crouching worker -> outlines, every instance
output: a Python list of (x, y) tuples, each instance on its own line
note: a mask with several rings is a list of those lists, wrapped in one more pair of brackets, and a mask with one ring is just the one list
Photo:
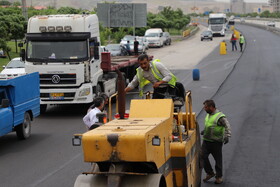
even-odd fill
[(98, 113), (102, 113), (102, 111), (104, 107), (104, 99), (102, 97), (98, 97), (96, 98), (95, 98), (93, 102), (94, 102), (94, 108), (89, 111), (84, 117), (83, 120), (89, 131), (90, 130), (91, 130), (99, 126), (95, 124), (99, 122), (98, 115), (97, 117)]
[(148, 83), (152, 83), (153, 85), (154, 90), (153, 95), (153, 99), (161, 99), (165, 97), (165, 93), (167, 92), (171, 95), (175, 95), (175, 87), (177, 78), (157, 59), (156, 59), (151, 62), (149, 62), (149, 57), (145, 54), (143, 54), (138, 57), (138, 60), (140, 67), (137, 68), (137, 72), (132, 81), (125, 89), (125, 93), (130, 91), (139, 85), (140, 93), (140, 97), (144, 96), (143, 95), (143, 92), (144, 86), (148, 84)]

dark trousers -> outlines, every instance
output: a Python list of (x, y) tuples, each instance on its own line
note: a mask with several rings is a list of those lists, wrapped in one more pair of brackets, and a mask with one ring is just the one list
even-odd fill
[(232, 51), (234, 51), (234, 49), (237, 50), (236, 41), (237, 40), (232, 40)]
[(138, 47), (135, 47), (134, 49), (135, 55), (138, 55)]
[(240, 47), (240, 51), (242, 52), (243, 47), (243, 43), (239, 43)]
[(213, 174), (214, 172), (210, 163), (209, 158), (209, 156), (211, 153), (214, 158), (215, 162), (216, 178), (224, 176), (223, 175), (223, 164), (222, 153), (222, 149), (223, 143), (221, 142), (211, 142), (203, 140), (202, 149), (202, 157), (203, 161), (204, 169), (207, 174)]
[(169, 95), (169, 96), (174, 97), (175, 95), (175, 88), (173, 88), (169, 86), (165, 87), (161, 87), (163, 88), (159, 87), (154, 89), (153, 98), (154, 99), (162, 99)]

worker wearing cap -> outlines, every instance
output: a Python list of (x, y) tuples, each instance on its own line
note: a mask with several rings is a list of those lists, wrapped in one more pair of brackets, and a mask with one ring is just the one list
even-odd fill
[(125, 93), (130, 91), (139, 85), (140, 95), (141, 97), (143, 94), (143, 90), (145, 85), (152, 83), (154, 88), (153, 99), (161, 99), (165, 97), (165, 93), (167, 92), (171, 95), (175, 95), (175, 88), (177, 78), (157, 59), (150, 62), (148, 56), (145, 54), (143, 54), (138, 57), (138, 61), (140, 65), (141, 66), (137, 68), (137, 72), (133, 79), (128, 85), (125, 89)]
[[(204, 109), (207, 113), (205, 120), (205, 127), (201, 134), (203, 135), (202, 154), (204, 169), (207, 175), (203, 180), (205, 182), (216, 176), (215, 184), (221, 184), (223, 181), (222, 177), (223, 175), (223, 167), (222, 152), (222, 148), (223, 144), (227, 144), (229, 141), (229, 137), (231, 136), (230, 125), (226, 117), (222, 112), (217, 109), (213, 100), (207, 100), (203, 103), (204, 105)], [(214, 158), (216, 174), (215, 174), (208, 158), (211, 153)]]

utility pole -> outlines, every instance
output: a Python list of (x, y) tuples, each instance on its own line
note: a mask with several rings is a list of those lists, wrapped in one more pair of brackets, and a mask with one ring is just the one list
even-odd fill
[(57, 6), (57, 0), (54, 0), (54, 7), (56, 10)]
[(28, 21), (28, 16), (27, 11), (26, 0), (22, 0), (22, 9), (23, 15), (26, 21)]

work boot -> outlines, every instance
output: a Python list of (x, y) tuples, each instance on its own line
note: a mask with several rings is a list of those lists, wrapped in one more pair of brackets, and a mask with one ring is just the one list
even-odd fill
[(205, 178), (204, 177), (203, 181), (206, 182), (212, 178), (216, 176), (215, 175), (214, 173), (210, 174), (207, 174)]
[(219, 184), (223, 183), (222, 177), (218, 177), (217, 179), (216, 177), (215, 184)]

